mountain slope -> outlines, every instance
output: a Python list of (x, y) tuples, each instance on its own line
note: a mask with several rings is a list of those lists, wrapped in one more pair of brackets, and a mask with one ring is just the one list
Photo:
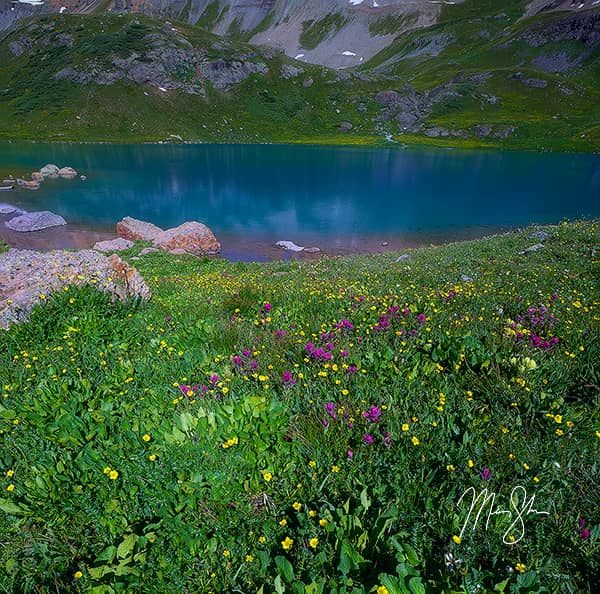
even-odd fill
[(505, 13), (498, 16), (496, 2), (472, 1), (443, 7), (437, 24), (399, 37), (393, 44), (356, 69), (339, 71), (291, 60), (280, 51), (214, 35), (199, 27), (136, 15), (46, 15), (24, 21), (0, 43), (0, 137), (61, 140), (256, 142), (384, 143), (388, 140), (455, 146), (481, 146), (559, 150), (599, 150), (600, 142), (599, 8), (575, 12), (551, 12), (522, 20), (523, 2), (505, 1)]

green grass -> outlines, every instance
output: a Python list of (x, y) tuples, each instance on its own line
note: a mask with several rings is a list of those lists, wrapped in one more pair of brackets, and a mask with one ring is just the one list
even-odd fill
[(390, 15), (373, 21), (369, 23), (369, 32), (373, 35), (387, 35), (397, 33), (406, 29), (417, 22), (418, 16), (414, 14), (407, 14), (394, 16)]
[(302, 32), (299, 39), (301, 47), (308, 50), (314, 49), (327, 38), (327, 36), (338, 31), (343, 27), (347, 20), (342, 14), (336, 13), (331, 13), (321, 19), (304, 21), (302, 25)]
[[(267, 264), (235, 263), (156, 253), (134, 262), (153, 290), (153, 299), (145, 304), (115, 304), (92, 288), (69, 289), (35, 309), (29, 322), (0, 334), (0, 588), (5, 592), (304, 592), (445, 592), (594, 592), (598, 589), (600, 417), (598, 315), (598, 220), (545, 228), (551, 234), (541, 251), (519, 255), (532, 242), (531, 229), (481, 240), (410, 252), (410, 259), (397, 264), (394, 254)], [(508, 509), (511, 489), (522, 485), (544, 516), (531, 514), (511, 529), (503, 513), (464, 529), (468, 507), (457, 502), (469, 487), (497, 492), (496, 505)], [(555, 346), (538, 348), (534, 334)], [(139, 253), (139, 244), (124, 254), (127, 259)]]

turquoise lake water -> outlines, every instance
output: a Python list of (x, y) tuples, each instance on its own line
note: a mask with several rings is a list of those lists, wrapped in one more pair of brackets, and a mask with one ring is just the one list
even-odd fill
[[(87, 180), (46, 180), (38, 192), (19, 190), (0, 194), (0, 202), (9, 202), (28, 210), (49, 210), (59, 213), (76, 229), (112, 234), (116, 221), (128, 215), (169, 228), (190, 219), (205, 222), (223, 243), (223, 256), (244, 259), (269, 259), (271, 246), (278, 240), (290, 240), (301, 245), (316, 245), (331, 253), (370, 251), (405, 247), (480, 236), (533, 223), (556, 223), (564, 219), (600, 216), (600, 155), (548, 154), (480, 151), (383, 149), (265, 145), (171, 145), (13, 144), (0, 144), (0, 174), (22, 175), (38, 169), (46, 163), (74, 166)], [(39, 232), (60, 243), (61, 234), (57, 232)]]

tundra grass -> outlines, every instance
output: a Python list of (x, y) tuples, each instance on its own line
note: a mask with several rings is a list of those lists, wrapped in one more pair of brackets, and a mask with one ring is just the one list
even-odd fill
[[(65, 290), (34, 309), (29, 322), (0, 333), (0, 584), (3, 592), (345, 592), (350, 593), (597, 592), (599, 584), (600, 511), (597, 500), (600, 484), (598, 220), (544, 228), (549, 236), (538, 251), (523, 251), (540, 240), (534, 228), (477, 241), (409, 252), (409, 258), (396, 262), (396, 254), (256, 265), (154, 253), (134, 262), (154, 292), (150, 303), (118, 304), (91, 288)], [(142, 246), (137, 244), (124, 257), (137, 256)]]

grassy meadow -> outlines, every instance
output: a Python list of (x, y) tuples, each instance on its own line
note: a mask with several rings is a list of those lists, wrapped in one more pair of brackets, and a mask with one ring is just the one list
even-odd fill
[[(358, 593), (595, 592), (600, 584), (600, 480), (598, 220), (545, 228), (551, 235), (538, 252), (519, 254), (534, 242), (532, 228), (492, 238), (409, 252), (410, 258), (396, 262), (396, 254), (254, 264), (152, 253), (134, 262), (154, 292), (151, 302), (119, 304), (90, 288), (66, 290), (35, 309), (29, 322), (0, 334), (0, 592), (127, 592)], [(144, 245), (138, 242), (124, 257), (134, 257)]]

